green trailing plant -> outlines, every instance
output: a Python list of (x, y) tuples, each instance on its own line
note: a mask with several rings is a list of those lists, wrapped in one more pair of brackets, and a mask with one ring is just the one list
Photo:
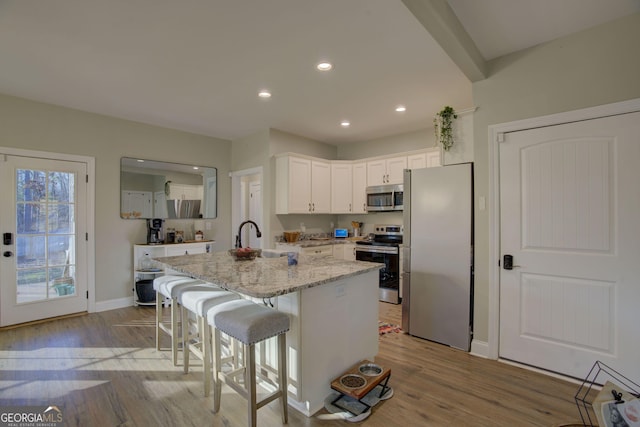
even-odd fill
[(453, 127), (453, 120), (458, 118), (454, 109), (450, 106), (446, 106), (439, 112), (438, 112), (434, 118), (434, 129), (437, 142), (442, 145), (444, 150), (448, 151), (454, 143), (452, 125)]

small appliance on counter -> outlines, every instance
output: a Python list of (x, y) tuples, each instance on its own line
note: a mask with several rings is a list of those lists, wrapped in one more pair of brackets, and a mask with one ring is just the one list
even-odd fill
[(163, 235), (163, 219), (157, 218), (147, 219), (147, 244), (153, 245), (154, 244), (164, 244)]
[(347, 238), (348, 236), (348, 230), (345, 228), (337, 228), (335, 229), (334, 230), (334, 238), (338, 239), (341, 238)]

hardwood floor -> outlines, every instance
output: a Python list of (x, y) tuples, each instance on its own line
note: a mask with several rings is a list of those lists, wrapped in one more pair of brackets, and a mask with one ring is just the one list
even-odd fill
[[(246, 426), (246, 402), (234, 392), (224, 386), (220, 413), (213, 415), (211, 398), (203, 398), (201, 372), (195, 368), (185, 375), (180, 367), (173, 367), (168, 351), (155, 351), (154, 307), (131, 307), (0, 331), (0, 406), (19, 405), (56, 405), (63, 410), (64, 426)], [(579, 414), (573, 398), (579, 385), (502, 363), (484, 359), (402, 333), (390, 333), (380, 337), (380, 349), (376, 362), (393, 370), (390, 385), (394, 390), (394, 396), (374, 407), (371, 416), (358, 425), (374, 427), (406, 426), (556, 426), (578, 421)], [(289, 415), (289, 426), (330, 426), (351, 425), (343, 421), (308, 418), (291, 408)], [(277, 401), (258, 411), (259, 426), (281, 425)], [(380, 320), (400, 325), (400, 307), (380, 302)]]

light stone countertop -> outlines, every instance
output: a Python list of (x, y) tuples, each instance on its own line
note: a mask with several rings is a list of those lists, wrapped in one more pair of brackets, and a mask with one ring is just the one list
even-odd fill
[(268, 298), (295, 292), (308, 288), (321, 285), (372, 271), (379, 270), (384, 264), (359, 261), (348, 261), (330, 257), (299, 254), (298, 265), (294, 266), (287, 266), (287, 257), (269, 258), (258, 258), (248, 261), (236, 261), (226, 251), (212, 253), (153, 258), (153, 260), (162, 264), (171, 269), (214, 284), (222, 288), (257, 298)]
[(347, 238), (343, 238), (337, 239), (333, 238), (323, 239), (309, 239), (301, 240), (294, 242), (276, 242), (279, 244), (296, 246), (303, 247), (312, 247), (328, 245), (345, 244), (350, 243), (354, 244), (356, 242), (360, 240), (364, 240), (364, 237), (349, 237)]

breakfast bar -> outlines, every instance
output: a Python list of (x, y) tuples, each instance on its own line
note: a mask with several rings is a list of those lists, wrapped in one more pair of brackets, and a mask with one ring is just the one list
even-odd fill
[(235, 292), (286, 313), (290, 316), (291, 326), (287, 336), (289, 404), (309, 417), (323, 407), (325, 398), (330, 394), (332, 379), (356, 362), (366, 359), (373, 360), (378, 351), (378, 274), (381, 264), (300, 254), (297, 265), (288, 266), (287, 257), (269, 258), (258, 257), (252, 260), (236, 260), (227, 251), (201, 254), (154, 258), (168, 270), (173, 270)]

